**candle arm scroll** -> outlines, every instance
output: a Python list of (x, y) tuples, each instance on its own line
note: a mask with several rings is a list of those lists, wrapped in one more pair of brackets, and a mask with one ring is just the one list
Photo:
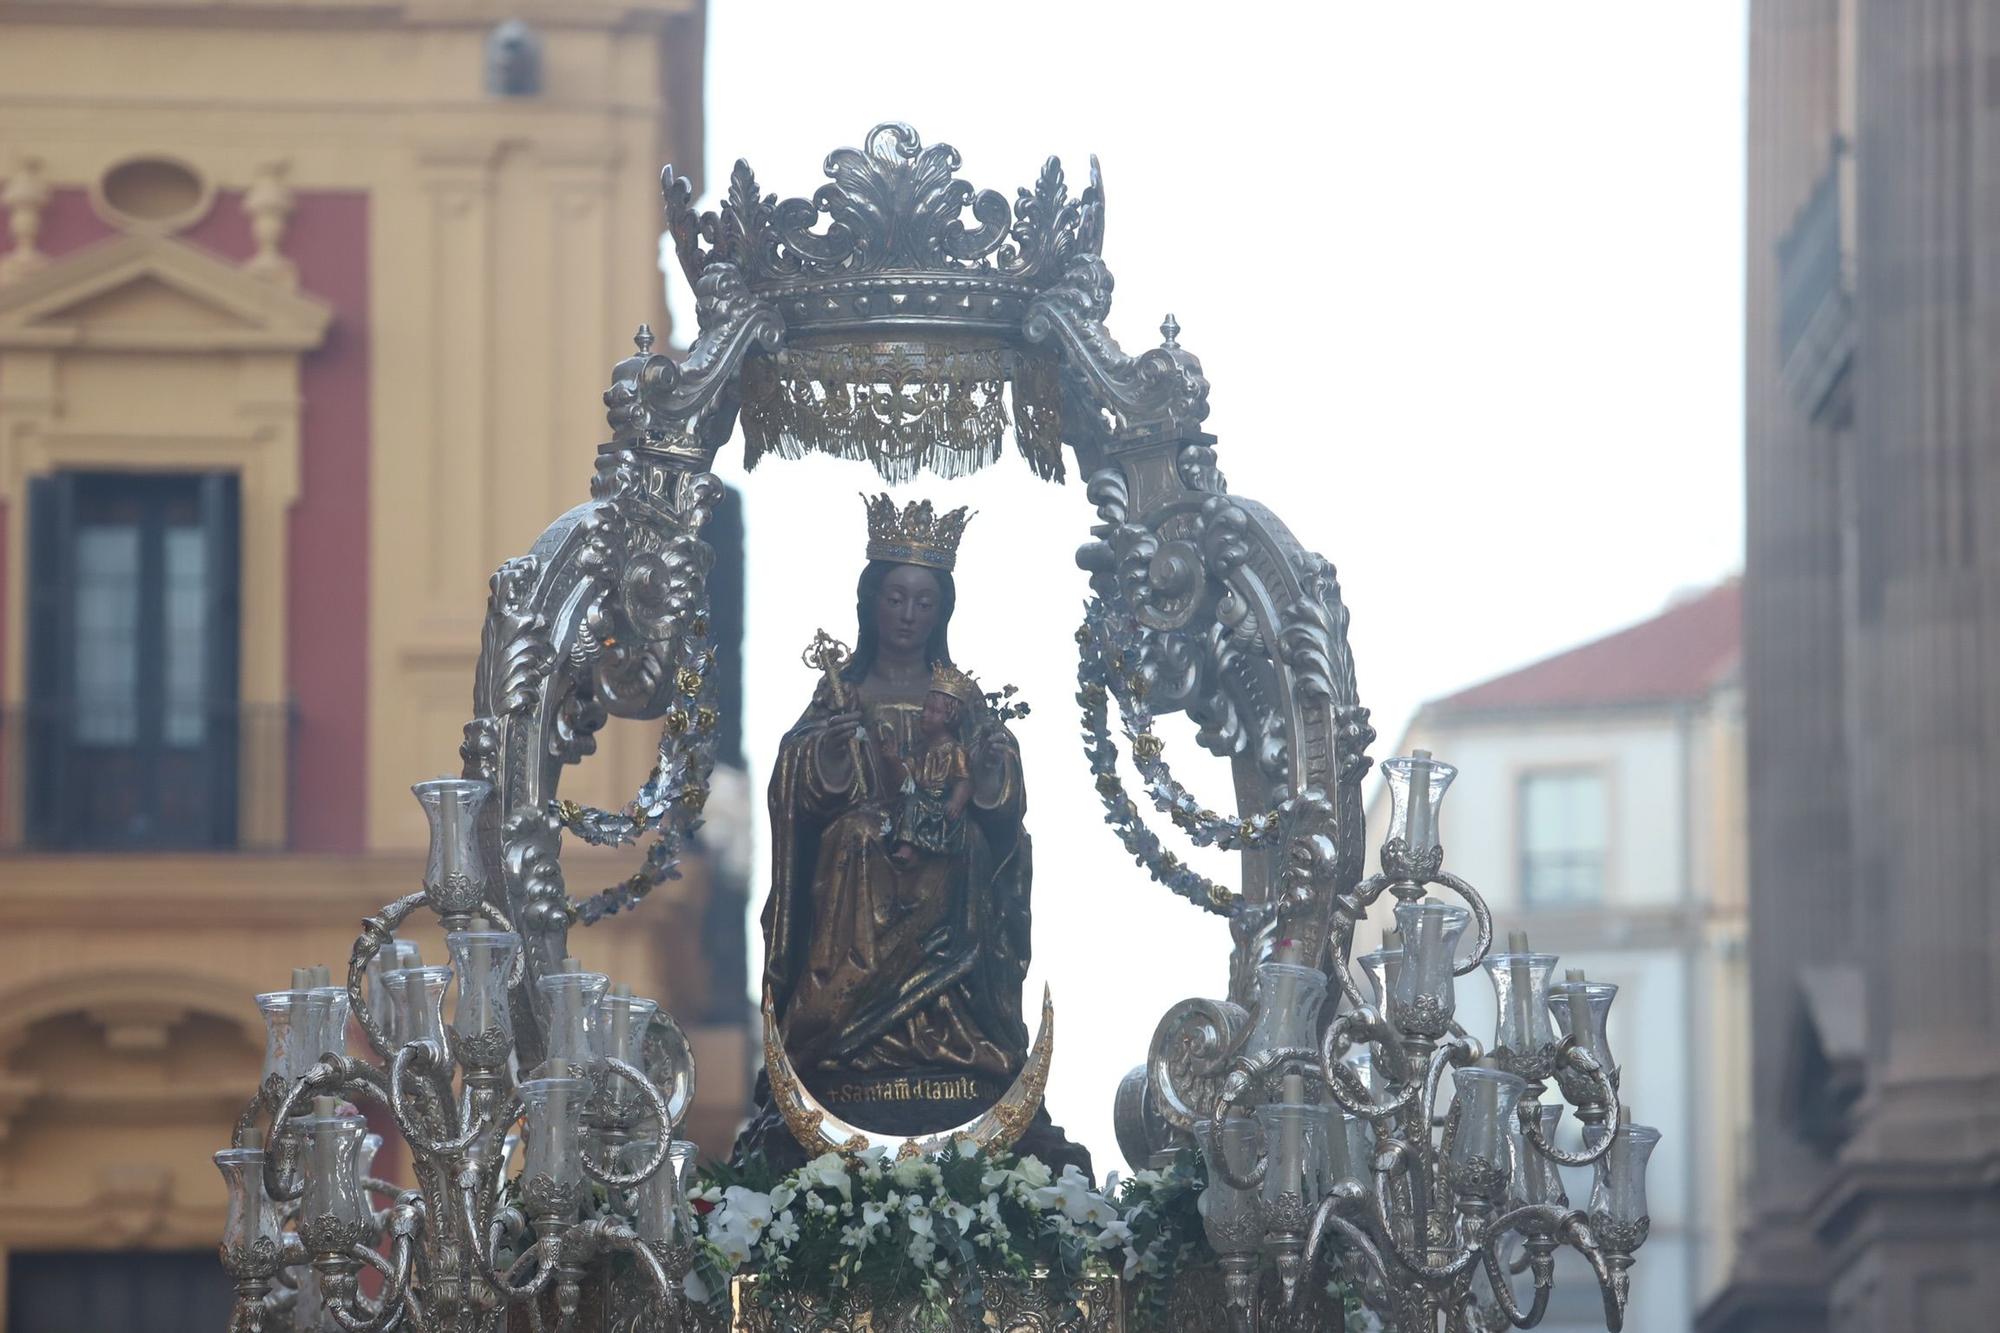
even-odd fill
[(621, 1172), (601, 1166), (586, 1152), (582, 1159), (583, 1168), (593, 1178), (611, 1188), (622, 1189), (634, 1187), (650, 1177), (667, 1162), (674, 1122), (666, 1098), (645, 1074), (625, 1061), (607, 1057), (602, 1063), (608, 1074), (635, 1087), (662, 1130), (642, 1164), (630, 1172)]

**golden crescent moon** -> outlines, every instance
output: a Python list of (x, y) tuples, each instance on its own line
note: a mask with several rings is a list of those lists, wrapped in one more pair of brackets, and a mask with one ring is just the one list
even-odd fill
[(830, 1152), (852, 1157), (876, 1147), (903, 1157), (934, 1154), (953, 1142), (970, 1138), (982, 1151), (995, 1152), (1011, 1148), (1027, 1130), (1041, 1106), (1047, 1087), (1054, 1040), (1052, 995), (1045, 984), (1039, 1031), (1022, 1069), (1001, 1099), (972, 1120), (938, 1133), (915, 1137), (873, 1132), (850, 1123), (823, 1107), (804, 1085), (785, 1050), (768, 986), (762, 1004), (765, 1061), (772, 1099), (795, 1138), (812, 1157)]

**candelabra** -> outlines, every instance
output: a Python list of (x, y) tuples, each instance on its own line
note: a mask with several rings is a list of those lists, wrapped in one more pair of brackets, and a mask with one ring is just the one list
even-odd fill
[[(268, 1034), (263, 1083), (237, 1123), (233, 1146), (214, 1155), (230, 1194), (221, 1256), (238, 1289), (232, 1330), (381, 1333), (403, 1326), (424, 1333), (490, 1333), (516, 1308), (537, 1333), (573, 1327), (589, 1281), (626, 1255), (654, 1296), (640, 1313), (647, 1333), (681, 1326), (681, 1285), (693, 1259), (694, 1228), (686, 1196), (695, 1145), (673, 1137), (692, 1098), (693, 1065), (684, 1035), (656, 1004), (566, 960), (536, 983), (545, 1017), (546, 1058), (519, 1080), (512, 989), (522, 981), (522, 942), (488, 897), (479, 839), (493, 791), (485, 781), (441, 779), (414, 788), (432, 824), (424, 886), (368, 919), (352, 953), (346, 986), (332, 985), (324, 967), (295, 970), (292, 988), (258, 996)], [(383, 1107), (408, 1150), (416, 1186), (407, 1190), (367, 1175), (380, 1138), (369, 1133), (355, 1102)], [(425, 906), (444, 926), (451, 964), (429, 966), (395, 930)], [(363, 1033), (376, 1060), (347, 1054), (349, 1021)], [(364, 1269), (380, 1276), (376, 1294), (364, 1292)], [(449, 1025), (442, 1001), (457, 983)]]
[[(264, 1083), (217, 1162), (231, 1189), (223, 1259), (238, 1283), (238, 1329), (490, 1333), (516, 1313), (534, 1329), (676, 1327), (695, 1239), (686, 1193), (694, 1149), (673, 1136), (691, 1095), (692, 1060), (672, 1020), (568, 960), (567, 929), (620, 914), (669, 877), (704, 805), (719, 717), (705, 583), (715, 555), (700, 535), (722, 491), (710, 469), (740, 421), (749, 462), (816, 452), (869, 460), (891, 482), (925, 467), (956, 477), (994, 461), (1007, 420), (1036, 475), (1060, 478), (1070, 450), (1098, 518), (1077, 556), (1093, 592), (1077, 641), (1085, 749), (1108, 824), (1153, 879), (1230, 925), (1228, 998), (1176, 1004), (1118, 1099), (1127, 1159), (1194, 1147), (1209, 1168), (1201, 1205), (1236, 1333), (1311, 1320), (1323, 1281), (1338, 1275), (1397, 1333), (1535, 1325), (1547, 1311), (1557, 1251), (1573, 1247), (1595, 1271), (1609, 1329), (1621, 1327), (1631, 1259), (1647, 1235), (1643, 1169), (1658, 1134), (1626, 1120), (1604, 1027), (1615, 986), (1569, 975), (1517, 937), (1497, 955), (1484, 900), (1444, 867), (1437, 818), (1454, 770), (1422, 752), (1385, 764), (1394, 806), (1378, 874), (1366, 878), (1362, 785), (1374, 733), (1360, 699), (1335, 567), (1298, 542), (1270, 508), (1230, 491), (1207, 431), (1209, 381), (1169, 314), (1157, 345), (1129, 353), (1112, 337), (1101, 175), (1074, 195), (1054, 158), (1015, 202), (957, 179), (957, 151), (887, 123), (826, 160), (831, 181), (810, 197), (776, 200), (739, 161), (718, 212), (696, 214), (690, 181), (666, 172), (667, 223), (696, 297), (696, 337), (684, 358), (656, 352), (647, 327), (613, 371), (590, 497), (494, 574), (463, 746), (464, 779), (418, 785), (433, 833), (424, 886), (366, 921), (343, 988), (309, 969), (261, 1002), (271, 1030)], [(659, 762), (623, 811), (596, 810), (556, 796), (563, 768), (584, 760), (609, 717), (662, 721)], [(1232, 769), (1236, 812), (1211, 810), (1174, 779), (1151, 721), (1174, 712)], [(1214, 883), (1164, 847), (1120, 777), (1113, 700), (1147, 798), (1197, 845), (1242, 854), (1238, 883)], [(639, 871), (590, 897), (571, 899), (559, 855), (566, 834), (606, 847), (650, 840)], [(411, 1157), (414, 1189), (367, 1177), (371, 1140), (349, 1102), (382, 1106)], [(1455, 1022), (1455, 978), (1485, 968), (1501, 1015), (1490, 1056)], [(453, 961), (428, 967), (395, 932), (423, 906), (442, 919)], [(1396, 930), (1384, 949), (1352, 959), (1356, 927), (1387, 894)], [(1569, 1208), (1558, 1167), (1595, 1167), (1588, 1209)], [(1583, 1130), (1581, 1152), (1554, 1146), (1565, 1104)], [(351, 1021), (373, 1058), (346, 1053)]]
[[(1193, 1132), (1210, 1180), (1202, 1202), (1206, 1234), (1220, 1258), (1235, 1333), (1296, 1315), (1310, 1284), (1337, 1274), (1391, 1330), (1532, 1328), (1548, 1310), (1557, 1249), (1567, 1245), (1587, 1260), (1599, 1283), (1607, 1329), (1621, 1329), (1633, 1256), (1647, 1236), (1645, 1168), (1658, 1131), (1629, 1122), (1617, 1100), (1618, 1074), (1605, 1035), (1616, 986), (1572, 972), (1552, 985), (1556, 956), (1531, 952), (1519, 932), (1494, 954), (1489, 909), (1473, 886), (1443, 869), (1437, 818), (1455, 769), (1422, 751), (1384, 763), (1392, 805), (1380, 872), (1336, 899), (1327, 941), (1340, 1001), (1330, 1023), (1319, 1022), (1330, 980), (1284, 939), (1257, 968), (1254, 1007), (1204, 1000), (1178, 1006), (1161, 1025), (1149, 1074), (1158, 1093)], [(1455, 979), (1483, 968), (1493, 985), (1498, 1017), (1490, 1055), (1455, 1021)], [(1356, 926), (1385, 892), (1395, 901), (1386, 947), (1351, 961)], [(1558, 1166), (1595, 1168), (1588, 1209), (1570, 1208)], [(1581, 1127), (1584, 1150), (1570, 1153), (1554, 1145), (1565, 1102)], [(1206, 1075), (1220, 1078), (1205, 1116), (1188, 1090)], [(1455, 1088), (1448, 1110), (1439, 1116), (1440, 1086), (1449, 1073)], [(1524, 1272), (1533, 1292), (1524, 1309), (1512, 1281)], [(1373, 994), (1364, 997), (1348, 966), (1357, 961)], [(1551, 1079), (1564, 1102), (1543, 1103)], [(1429, 897), (1434, 885), (1461, 901)]]

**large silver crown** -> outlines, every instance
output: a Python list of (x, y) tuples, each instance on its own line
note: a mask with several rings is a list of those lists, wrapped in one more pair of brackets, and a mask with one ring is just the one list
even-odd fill
[(1073, 196), (1056, 157), (1013, 200), (958, 179), (959, 154), (947, 144), (925, 146), (910, 126), (891, 123), (872, 128), (860, 148), (839, 148), (824, 159), (828, 182), (807, 199), (764, 193), (747, 163), (738, 161), (716, 209), (697, 213), (691, 183), (668, 167), (663, 177), (668, 227), (695, 295), (698, 332), (684, 359), (655, 352), (645, 343), (617, 367), (605, 399), (614, 455), (638, 448), (706, 465), (740, 422), (748, 467), (769, 453), (794, 459), (812, 451), (870, 462), (887, 481), (905, 481), (926, 470), (947, 477), (963, 476), (998, 459), (1008, 433), (1039, 476), (1060, 479), (1064, 443), (1090, 452), (1115, 439), (1193, 439), (1207, 413), (1207, 382), (1169, 315), (1158, 346), (1128, 355), (1105, 327), (1114, 282), (1102, 258), (1105, 198), (1094, 158), (1088, 186)]
[(839, 148), (825, 158), (826, 183), (810, 199), (762, 194), (749, 163), (738, 159), (719, 210), (696, 215), (690, 182), (667, 168), (663, 176), (669, 228), (689, 283), (699, 286), (705, 269), (720, 262), (735, 266), (751, 292), (772, 301), (794, 333), (851, 329), (1016, 332), (1034, 294), (1053, 285), (1077, 256), (1100, 254), (1103, 236), (1103, 191), (1094, 156), (1088, 187), (1072, 199), (1058, 158), (1049, 156), (1032, 190), (1021, 187), (1011, 208), (1004, 196), (957, 178), (960, 154), (948, 144), (924, 146), (912, 126), (887, 122), (870, 129), (863, 148)]

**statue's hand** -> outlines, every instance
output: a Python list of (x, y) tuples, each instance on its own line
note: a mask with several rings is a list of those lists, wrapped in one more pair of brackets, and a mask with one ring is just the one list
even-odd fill
[(844, 788), (855, 780), (853, 761), (856, 738), (861, 735), (862, 716), (857, 710), (834, 714), (816, 725), (817, 737), (813, 745), (823, 781), (836, 790)]
[(828, 740), (844, 742), (858, 733), (862, 725), (863, 716), (859, 710), (835, 713), (821, 724), (823, 734)]

